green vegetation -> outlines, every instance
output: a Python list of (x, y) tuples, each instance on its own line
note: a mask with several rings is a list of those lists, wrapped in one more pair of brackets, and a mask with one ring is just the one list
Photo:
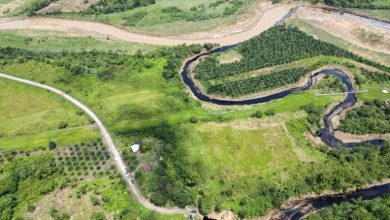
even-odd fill
[(366, 101), (363, 106), (349, 110), (346, 114), (345, 119), (341, 120), (341, 124), (338, 129), (345, 132), (356, 134), (365, 134), (369, 133), (376, 134), (381, 134), (390, 133), (390, 109), (384, 101), (376, 100), (372, 101)]
[(106, 14), (123, 11), (129, 10), (140, 7), (146, 6), (152, 4), (153, 4), (157, 1), (153, 0), (104, 0), (99, 0), (97, 4), (92, 5), (89, 9), (87, 9), (86, 13), (94, 14), (98, 14), (101, 13)]
[(345, 85), (335, 76), (329, 75), (325, 75), (324, 78), (319, 81), (313, 88), (314, 89), (321, 93), (340, 92), (344, 92), (345, 90)]
[[(280, 206), (288, 197), (301, 195), (313, 191), (319, 193), (326, 189), (344, 190), (352, 186), (373, 178), (387, 178), (388, 146), (381, 148), (357, 148), (353, 150), (343, 149), (325, 150), (321, 153), (325, 159), (311, 163), (305, 163), (301, 161), (309, 157), (301, 147), (293, 147), (295, 143), (291, 143), (288, 135), (282, 127), (270, 127), (257, 130), (251, 124), (246, 127), (244, 123), (226, 125), (220, 124), (214, 124), (170, 126), (166, 124), (156, 128), (149, 134), (160, 140), (163, 144), (152, 150), (164, 159), (158, 161), (151, 173), (137, 172), (137, 183), (144, 187), (147, 192), (151, 193), (150, 198), (152, 202), (161, 205), (172, 202), (182, 207), (189, 204), (193, 205), (197, 202), (201, 203), (202, 212), (231, 209), (242, 218), (254, 216), (265, 215), (271, 208)], [(371, 163), (375, 168), (368, 168)], [(302, 132), (307, 131), (304, 127)], [(150, 133), (141, 133), (147, 135)]]
[[(314, 90), (294, 93), (285, 98), (258, 105), (239, 107), (209, 107), (189, 97), (178, 73), (184, 59), (209, 45), (182, 46), (158, 49), (154, 51), (125, 54), (118, 52), (88, 51), (41, 51), (25, 48), (0, 48), (0, 71), (52, 85), (67, 92), (89, 106), (102, 120), (112, 134), (130, 170), (136, 174), (136, 182), (146, 197), (157, 205), (178, 206), (200, 206), (202, 213), (230, 209), (242, 218), (267, 214), (270, 209), (277, 207), (291, 197), (313, 192), (320, 193), (326, 190), (344, 190), (376, 180), (388, 178), (389, 146), (351, 149), (333, 149), (321, 148), (309, 141), (304, 136), (313, 126), (317, 126), (324, 109), (334, 102), (342, 100), (343, 96), (324, 96), (316, 98)], [(120, 219), (182, 219), (182, 216), (161, 216), (145, 209), (133, 199), (113, 166), (108, 154), (96, 136), (97, 130), (88, 131), (89, 127), (73, 127), (71, 122), (62, 118), (54, 122), (49, 132), (29, 133), (16, 137), (0, 139), (4, 150), (0, 154), (4, 166), (16, 167), (12, 162), (47, 154), (55, 164), (54, 180), (64, 180), (67, 184), (54, 186), (45, 194), (38, 196), (15, 208), (15, 217), (30, 215), (37, 218), (40, 209), (46, 218), (50, 218), (50, 212), (53, 216), (70, 215), (74, 213), (59, 206), (46, 205), (55, 200), (44, 200), (64, 190), (72, 191), (72, 208), (78, 199), (86, 199), (91, 209), (84, 218), (110, 216)], [(364, 75), (351, 59), (332, 56), (318, 56), (310, 49), (311, 54), (284, 55), (276, 51), (269, 64), (272, 73), (335, 63), (351, 70), (353, 74), (362, 78), (359, 87), (370, 85), (374, 81)], [(17, 145), (17, 139), (27, 137), (36, 138), (41, 135), (45, 138), (31, 146)], [(141, 143), (141, 155), (135, 155), (129, 147), (135, 143)], [(327, 77), (321, 87), (337, 87), (335, 80)], [(289, 58), (288, 63), (279, 68), (276, 63), (285, 64), (275, 54)], [(249, 56), (241, 52), (242, 59), (230, 65), (243, 62)], [(291, 36), (301, 36), (302, 32), (293, 29)], [(385, 67), (370, 63), (377, 66), (376, 71), (382, 73)], [(329, 46), (330, 53), (343, 50)], [(57, 145), (49, 150), (49, 141), (54, 141)], [(81, 134), (86, 135), (88, 140), (78, 140)], [(257, 77), (271, 77), (266, 74), (258, 73)], [(62, 134), (67, 134), (63, 142), (60, 138)], [(9, 171), (4, 169), (0, 179)], [(256, 52), (248, 51), (245, 53), (256, 55)], [(367, 95), (376, 96), (370, 90)], [(288, 81), (284, 74), (279, 77)], [(26, 182), (22, 189), (28, 189)], [(325, 45), (317, 41), (316, 45)], [(144, 9), (152, 6), (134, 9)]]
[(28, 4), (23, 8), (22, 13), (27, 14), (29, 16), (37, 15), (36, 14), (36, 12), (43, 8), (47, 6), (51, 3), (57, 1), (55, 0), (35, 0)]
[(2, 173), (0, 177), (1, 186), (0, 193), (0, 213), (1, 219), (12, 219), (16, 212), (28, 203), (32, 203), (35, 202), (44, 195), (52, 191), (57, 187), (66, 184), (66, 181), (61, 177), (54, 160), (53, 156), (49, 153), (45, 153), (27, 158), (22, 158), (10, 161), (9, 163), (2, 163), (1, 168)]
[(197, 65), (194, 71), (197, 79), (204, 80), (223, 77), (227, 76), (255, 70), (262, 68), (288, 63), (301, 59), (323, 55), (327, 55), (351, 58), (354, 56), (349, 52), (341, 49), (333, 45), (317, 40), (312, 37), (307, 35), (296, 28), (287, 27), (283, 25), (276, 26), (262, 33), (258, 36), (242, 43), (239, 45), (237, 50), (242, 54), (243, 58), (238, 62), (227, 64), (218, 64), (217, 60), (213, 57), (209, 58)]
[(385, 73), (381, 72), (375, 72), (369, 71), (363, 68), (361, 69), (360, 70), (361, 74), (369, 80), (374, 81), (372, 82), (380, 83), (389, 82), (390, 80), (390, 74)]
[(94, 50), (107, 52), (112, 51), (123, 53), (133, 54), (140, 50), (144, 52), (150, 51), (158, 48), (158, 46), (139, 44), (121, 41), (113, 39), (86, 37), (77, 37), (64, 34), (59, 32), (26, 30), (20, 30), (16, 31), (0, 31), (0, 47), (11, 47), (36, 51), (44, 51), (61, 52), (65, 48), (69, 51), (90, 51)]
[(309, 127), (311, 131), (317, 131), (320, 127), (323, 116), (325, 111), (325, 107), (323, 106), (316, 106), (312, 104), (310, 104), (302, 107), (302, 108), (308, 115), (307, 119), (306, 120), (308, 123)]
[(83, 114), (79, 114), (76, 107), (57, 96), (40, 89), (18, 83), (10, 80), (0, 79), (0, 99), (2, 100), (0, 104), (0, 138), (19, 136), (28, 134), (48, 131), (53, 130), (57, 130), (60, 123), (67, 123), (67, 128), (73, 128), (88, 125), (89, 123), (88, 118)]
[(256, 76), (252, 76), (242, 79), (231, 81), (222, 80), (213, 85), (212, 80), (218, 79), (222, 79), (228, 76), (233, 76), (263, 68), (284, 64), (303, 59), (322, 55), (329, 56), (344, 57), (375, 66), (381, 69), (388, 70), (389, 68), (377, 63), (364, 59), (334, 45), (317, 40), (295, 28), (283, 26), (276, 26), (264, 32), (258, 36), (239, 45), (237, 49), (242, 55), (242, 59), (236, 62), (224, 64), (219, 63), (215, 56), (208, 57), (197, 65), (194, 70), (196, 79), (200, 80), (205, 86), (208, 93), (235, 97), (253, 93), (287, 85), (298, 82), (305, 74), (323, 65), (323, 60), (305, 68), (289, 69)]
[[(125, 27), (131, 29), (135, 29), (139, 31), (157, 35), (177, 35), (201, 31), (205, 31), (236, 22), (239, 18), (240, 14), (244, 13), (256, 0), (251, 0), (242, 1), (238, 0), (209, 0), (187, 1), (178, 0), (162, 1), (158, 1), (154, 4), (148, 4), (155, 2), (151, 0), (138, 1), (139, 3), (143, 2), (149, 5), (135, 8), (131, 3), (137, 1), (133, 0), (118, 1), (116, 0), (104, 0), (102, 9), (98, 8), (99, 3), (95, 5), (83, 12), (77, 13), (60, 13), (55, 16), (98, 21)], [(116, 7), (119, 5), (126, 5), (123, 7)], [(137, 4), (137, 6), (142, 6), (142, 4)], [(110, 7), (115, 6), (115, 10)]]
[(311, 220), (334, 219), (382, 219), (387, 218), (384, 216), (388, 216), (390, 211), (390, 195), (387, 194), (372, 200), (361, 201), (363, 200), (356, 200), (351, 203), (342, 203), (338, 205), (333, 205), (332, 207), (323, 209), (318, 212), (314, 214), (309, 215), (306, 219)]
[[(390, 8), (390, 4), (388, 0), (324, 0), (324, 3), (328, 5), (339, 7), (348, 8), (353, 8), (372, 9), (384, 9), (389, 10)], [(319, 2), (319, 0), (315, 0), (313, 1)]]
[(252, 94), (256, 92), (265, 91), (267, 90), (284, 86), (298, 82), (302, 77), (310, 71), (310, 69), (301, 68), (299, 69), (291, 69), (275, 72), (273, 72), (255, 77), (239, 80), (226, 83), (209, 86), (207, 92), (220, 95), (236, 97), (248, 94)]

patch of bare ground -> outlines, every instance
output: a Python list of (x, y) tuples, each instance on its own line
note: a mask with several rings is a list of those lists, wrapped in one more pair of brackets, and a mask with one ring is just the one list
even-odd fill
[[(55, 208), (60, 214), (65, 213), (70, 216), (72, 220), (79, 220), (90, 219), (92, 213), (97, 212), (104, 212), (103, 206), (99, 205), (93, 205), (90, 198), (91, 194), (90, 193), (82, 194), (78, 197), (75, 189), (69, 187), (64, 189), (55, 191), (47, 195), (40, 201), (36, 205), (35, 210), (30, 213), (26, 213), (25, 219), (32, 220), (39, 220), (52, 219), (50, 215), (50, 209)], [(101, 198), (98, 199), (101, 200)]]
[(99, 1), (97, 0), (61, 0), (53, 2), (46, 7), (38, 11), (39, 14), (45, 14), (58, 11), (61, 12), (78, 12), (82, 11), (86, 9), (90, 6), (97, 3)]
[(333, 12), (333, 13), (326, 12), (320, 9), (308, 8), (300, 8), (295, 15), (296, 16), (304, 20), (315, 27), (323, 30), (337, 37), (349, 42), (362, 48), (377, 52), (390, 54), (390, 30), (385, 28), (374, 25), (363, 19), (356, 17)]
[(240, 219), (236, 217), (233, 212), (229, 211), (224, 211), (217, 213), (218, 212), (213, 212), (207, 215), (208, 218), (218, 220), (236, 220)]

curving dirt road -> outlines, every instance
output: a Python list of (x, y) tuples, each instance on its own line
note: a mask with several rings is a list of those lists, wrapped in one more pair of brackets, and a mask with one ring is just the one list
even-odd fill
[(101, 133), (103, 141), (105, 142), (109, 150), (112, 154), (116, 165), (118, 169), (122, 175), (134, 197), (146, 208), (162, 214), (187, 214), (187, 209), (158, 207), (151, 203), (144, 197), (142, 195), (135, 184), (132, 181), (129, 174), (127, 172), (127, 167), (122, 158), (116, 146), (107, 129), (101, 121), (93, 111), (85, 105), (71, 96), (60, 90), (56, 88), (36, 82), (12, 76), (0, 72), (0, 78), (4, 78), (10, 80), (16, 81), (25, 84), (47, 90), (56, 94), (62, 97), (70, 102), (85, 112), (88, 116), (94, 120), (97, 126)]
[(267, 9), (257, 14), (260, 18), (253, 19), (253, 23), (246, 28), (240, 29), (233, 31), (229, 34), (223, 34), (219, 33), (211, 34), (197, 33), (186, 36), (164, 37), (152, 36), (144, 35), (140, 33), (136, 33), (111, 25), (96, 22), (76, 20), (42, 17), (18, 18), (10, 18), (0, 19), (0, 30), (44, 30), (57, 31), (86, 36), (108, 37), (130, 42), (142, 43), (156, 45), (163, 45), (170, 46), (182, 44), (193, 44), (214, 43), (222, 45), (229, 45), (244, 41), (256, 36), (272, 26), (282, 19), (290, 10), (294, 6), (276, 6)]

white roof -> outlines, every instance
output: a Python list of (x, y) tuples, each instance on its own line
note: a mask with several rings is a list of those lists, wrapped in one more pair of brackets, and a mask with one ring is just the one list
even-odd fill
[(139, 144), (135, 144), (131, 146), (131, 148), (134, 153), (139, 151), (140, 147), (140, 145)]

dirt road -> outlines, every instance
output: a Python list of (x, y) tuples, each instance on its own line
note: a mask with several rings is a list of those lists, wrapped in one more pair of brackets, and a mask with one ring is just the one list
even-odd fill
[(95, 121), (96, 125), (101, 132), (102, 138), (112, 155), (116, 165), (126, 182), (129, 188), (133, 195), (144, 207), (159, 213), (164, 214), (187, 214), (187, 210), (178, 208), (172, 208), (158, 207), (151, 203), (145, 198), (142, 195), (135, 184), (132, 181), (126, 170), (128, 169), (122, 158), (114, 142), (106, 128), (102, 122), (92, 110), (82, 103), (71, 96), (60, 90), (53, 87), (36, 82), (12, 76), (6, 74), (0, 73), (0, 78), (4, 78), (10, 80), (16, 81), (25, 84), (40, 88), (54, 93), (62, 97), (67, 100), (86, 113), (89, 117)]
[(10, 18), (0, 19), (0, 30), (43, 30), (58, 31), (85, 36), (108, 37), (115, 39), (131, 42), (142, 43), (156, 45), (163, 45), (170, 46), (182, 44), (213, 43), (217, 43), (221, 45), (229, 45), (244, 41), (256, 36), (279, 21), (288, 13), (292, 6), (274, 6), (274, 7), (267, 9), (261, 13), (258, 13), (259, 19), (253, 19), (253, 24), (249, 25), (248, 28), (235, 30), (235, 34), (233, 31), (229, 34), (212, 34), (196, 33), (191, 35), (183, 36), (167, 37), (149, 36), (138, 33), (136, 33), (110, 25), (96, 22), (75, 20), (61, 19), (45, 17), (17, 18)]

